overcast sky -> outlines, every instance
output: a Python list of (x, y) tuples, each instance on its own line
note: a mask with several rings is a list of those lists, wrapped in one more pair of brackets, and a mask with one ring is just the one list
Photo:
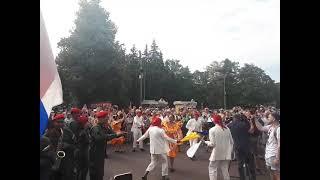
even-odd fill
[[(233, 61), (238, 61), (241, 65), (245, 63), (253, 63), (266, 71), (276, 82), (280, 82), (280, 0), (102, 0), (101, 4), (110, 14), (111, 20), (116, 24), (118, 31), (116, 35), (116, 39), (125, 44), (128, 51), (134, 43), (138, 49), (143, 50), (146, 44), (150, 45), (154, 38), (163, 53), (165, 59), (172, 58), (181, 60), (181, 64), (189, 67), (191, 71), (198, 70), (202, 70), (213, 61), (220, 61), (228, 58)], [(59, 52), (57, 45), (61, 37), (67, 37), (74, 26), (74, 19), (79, 7), (78, 0), (41, 0), (41, 9), (54, 53), (55, 57)]]

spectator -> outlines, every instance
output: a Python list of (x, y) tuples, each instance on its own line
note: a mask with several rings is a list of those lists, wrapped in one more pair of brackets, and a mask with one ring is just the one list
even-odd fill
[(272, 112), (268, 117), (267, 125), (266, 126), (262, 126), (256, 119), (256, 122), (257, 128), (261, 131), (267, 132), (269, 136), (266, 146), (265, 155), (266, 166), (268, 167), (270, 174), (271, 179), (274, 180), (280, 180), (280, 125), (279, 120), (280, 122), (280, 115), (276, 112)]

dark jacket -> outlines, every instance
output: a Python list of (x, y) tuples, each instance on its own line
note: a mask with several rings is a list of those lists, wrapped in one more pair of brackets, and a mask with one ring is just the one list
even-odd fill
[(96, 125), (91, 128), (90, 133), (90, 138), (89, 159), (89, 165), (90, 179), (93, 180), (102, 180), (104, 173), (104, 163), (106, 148), (107, 141), (108, 141), (118, 136), (113, 132), (111, 128), (105, 128), (104, 126), (100, 125)]
[(250, 143), (249, 136), (250, 123), (246, 120), (233, 120), (228, 126), (231, 132), (234, 142), (234, 147), (236, 151), (240, 151), (245, 152), (245, 153), (250, 152)]

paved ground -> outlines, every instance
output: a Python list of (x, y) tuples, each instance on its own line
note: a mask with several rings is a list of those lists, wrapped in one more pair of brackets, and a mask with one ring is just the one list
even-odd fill
[[(150, 162), (149, 146), (145, 146), (146, 152), (135, 151), (137, 152), (131, 152), (131, 146), (127, 147), (127, 153), (115, 153), (109, 146), (108, 152), (109, 158), (105, 162), (105, 175), (104, 180), (108, 180), (112, 177), (117, 174), (128, 172), (133, 172), (133, 180), (141, 180), (141, 177), (144, 173), (146, 168)], [(169, 176), (171, 180), (209, 180), (208, 173), (208, 168), (210, 152), (206, 152), (205, 147), (201, 147), (197, 153), (197, 161), (191, 161), (185, 153), (188, 147), (186, 146), (181, 148), (182, 152), (179, 153), (175, 161), (175, 167), (176, 171), (172, 173), (169, 172)], [(149, 173), (148, 180), (161, 180), (161, 165), (156, 167), (154, 171)], [(231, 165), (230, 172), (231, 180), (239, 180), (236, 162), (233, 162)], [(257, 180), (269, 180), (269, 176), (257, 176)], [(219, 180), (222, 180), (221, 173), (219, 173)]]

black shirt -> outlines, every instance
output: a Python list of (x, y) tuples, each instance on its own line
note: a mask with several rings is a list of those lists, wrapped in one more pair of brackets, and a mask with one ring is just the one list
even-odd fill
[(249, 152), (250, 150), (249, 132), (248, 132), (250, 128), (250, 123), (246, 120), (233, 120), (228, 126), (231, 132), (234, 142), (234, 146), (236, 150), (240, 150), (244, 152)]

